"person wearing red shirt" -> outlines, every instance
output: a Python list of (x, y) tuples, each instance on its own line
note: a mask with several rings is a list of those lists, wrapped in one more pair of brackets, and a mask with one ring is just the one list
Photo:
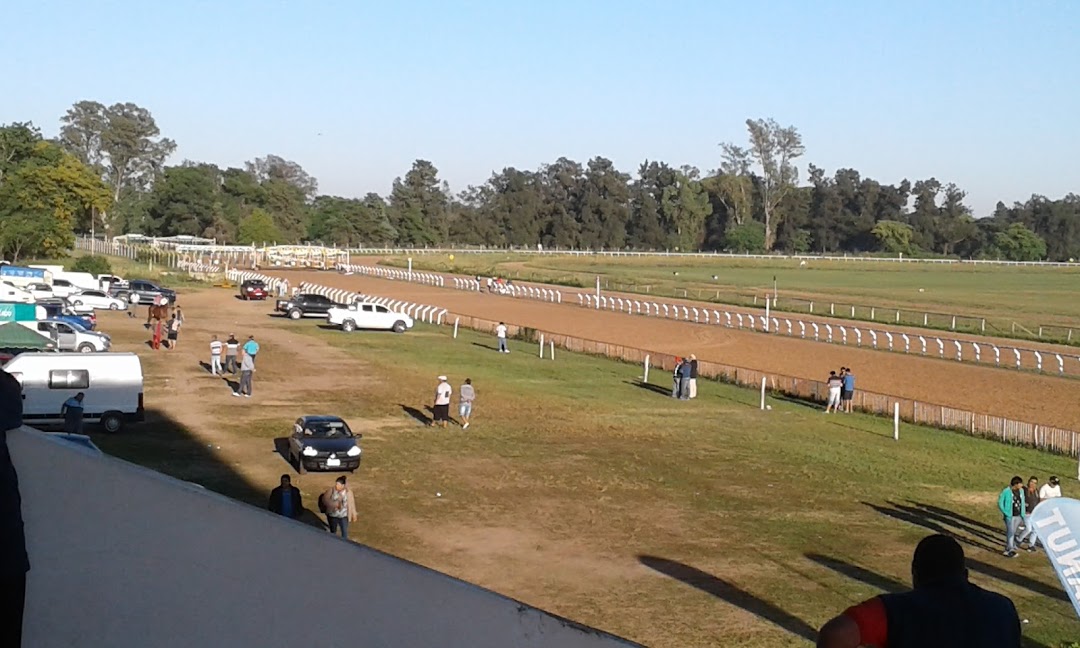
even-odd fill
[(938, 534), (926, 537), (917, 545), (912, 562), (913, 591), (880, 595), (850, 608), (824, 625), (820, 630), (817, 643), (818, 648), (857, 648), (861, 646), (880, 648), (942, 648), (962, 646), (978, 646), (982, 648), (1019, 648), (1021, 644), (1020, 620), (1012, 601), (1005, 596), (984, 590), (969, 582), (962, 546), (952, 537)]

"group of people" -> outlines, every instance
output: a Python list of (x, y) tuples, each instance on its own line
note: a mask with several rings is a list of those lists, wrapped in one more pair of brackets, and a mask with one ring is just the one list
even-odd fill
[(1025, 488), (1021, 476), (1014, 476), (1010, 481), (1010, 485), (1002, 490), (998, 500), (998, 508), (1003, 518), (1006, 534), (1006, 545), (1003, 555), (1009, 558), (1016, 557), (1023, 544), (1027, 543), (1027, 552), (1037, 552), (1038, 539), (1035, 533), (1034, 525), (1028, 523), (1028, 518), (1040, 501), (1062, 497), (1058, 476), (1050, 476), (1047, 484), (1039, 486), (1039, 479), (1035, 476), (1030, 477)]
[(673, 387), (671, 397), (686, 401), (697, 397), (698, 362), (696, 355), (691, 354), (688, 358), (676, 357), (676, 361), (673, 373)]
[[(222, 342), (217, 335), (213, 335), (210, 344), (210, 371), (212, 375), (239, 374), (238, 388), (232, 392), (235, 397), (251, 397), (253, 392), (253, 374), (255, 370), (255, 359), (260, 349), (260, 345), (256, 341), (254, 335), (250, 335), (245, 343), (241, 346), (234, 333), (230, 333), (228, 339)], [(224, 355), (224, 365), (222, 361)]]
[(183, 311), (178, 305), (172, 312), (167, 320), (159, 318), (154, 320), (151, 326), (152, 335), (151, 342), (151, 348), (157, 350), (164, 346), (167, 350), (171, 350), (177, 347), (181, 327), (185, 321)]
[[(331, 486), (321, 494), (318, 500), (319, 509), (326, 517), (328, 527), (331, 534), (338, 534), (347, 540), (349, 523), (358, 520), (354, 493), (348, 488), (346, 476), (339, 476)], [(280, 485), (271, 491), (267, 507), (272, 512), (291, 519), (299, 519), (304, 510), (300, 490), (291, 484), (291, 477), (286, 474), (281, 476)]]
[(841, 367), (839, 373), (835, 371), (830, 371), (827, 381), (828, 391), (828, 398), (825, 413), (834, 413), (838, 412), (851, 413), (853, 404), (853, 396), (855, 388), (855, 376), (850, 367)]
[[(435, 391), (434, 404), (432, 409), (433, 417), (428, 426), (438, 425), (446, 429), (451, 419), (449, 411), (453, 394), (453, 389), (446, 376), (440, 374)], [(458, 410), (462, 430), (467, 429), (470, 425), (476, 393), (470, 378), (466, 378), (458, 391)]]
[[(505, 293), (508, 287), (512, 286), (512, 281), (509, 279), (497, 277), (488, 277), (486, 280), (486, 288), (489, 293)], [(476, 279), (479, 284), (482, 280), (481, 277), (477, 275)]]

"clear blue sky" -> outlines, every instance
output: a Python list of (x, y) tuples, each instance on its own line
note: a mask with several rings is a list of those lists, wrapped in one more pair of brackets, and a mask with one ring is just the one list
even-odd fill
[(531, 169), (564, 155), (581, 161), (602, 154), (630, 173), (644, 158), (715, 169), (721, 140), (745, 140), (745, 118), (769, 116), (800, 128), (808, 150), (799, 167), (812, 162), (831, 171), (846, 165), (886, 183), (933, 176), (966, 189), (977, 216), (987, 215), (999, 199), (1011, 202), (1039, 193), (1055, 197), (1079, 190), (1080, 2), (1000, 0), (886, 2), (565, 0), (519, 1), (252, 1), (14, 0), (4, 8), (2, 123), (32, 119), (51, 137), (63, 112), (77, 100), (132, 101), (152, 110), (163, 133), (180, 144), (174, 163), (188, 158), (230, 166), (270, 152), (297, 161), (319, 179), (322, 192), (344, 195), (386, 191), (417, 157), (432, 160), (455, 191), (484, 181), (493, 170), (509, 166)]

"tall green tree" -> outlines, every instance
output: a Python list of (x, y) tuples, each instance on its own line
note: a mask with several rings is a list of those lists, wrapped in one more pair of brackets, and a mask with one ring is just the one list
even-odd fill
[(780, 126), (775, 120), (771, 119), (748, 119), (746, 123), (749, 139), (749, 157), (756, 166), (760, 180), (758, 187), (760, 194), (760, 205), (765, 227), (765, 246), (767, 250), (773, 249), (778, 218), (782, 216), (778, 209), (787, 194), (797, 186), (799, 176), (794, 161), (803, 155), (805, 150), (800, 133), (794, 126)]
[(257, 245), (274, 244), (281, 241), (281, 234), (270, 214), (263, 209), (255, 208), (251, 213), (240, 221), (238, 228), (237, 243), (245, 245), (253, 244)]
[(993, 243), (994, 247), (1005, 259), (1015, 261), (1038, 261), (1046, 258), (1047, 248), (1046, 242), (1040, 237), (1021, 223), (1014, 223), (1005, 230), (997, 233)]
[(438, 178), (438, 171), (430, 161), (416, 160), (410, 170), (405, 176), (394, 181), (390, 197), (390, 212), (391, 223), (398, 235), (398, 242), (405, 246), (422, 247), (440, 244), (448, 238), (449, 232), (448, 204), (449, 198), (445, 185)]

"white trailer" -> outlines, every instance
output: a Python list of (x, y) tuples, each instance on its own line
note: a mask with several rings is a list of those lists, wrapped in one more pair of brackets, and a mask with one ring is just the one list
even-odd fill
[(3, 369), (18, 379), (23, 389), (23, 419), (27, 425), (41, 427), (55, 427), (63, 424), (65, 418), (61, 412), (63, 403), (80, 392), (84, 393), (84, 424), (99, 424), (106, 432), (118, 432), (128, 423), (144, 421), (143, 390), (143, 375), (139, 357), (133, 353), (102, 353), (98, 354), (29, 352), (17, 355), (4, 365)]

